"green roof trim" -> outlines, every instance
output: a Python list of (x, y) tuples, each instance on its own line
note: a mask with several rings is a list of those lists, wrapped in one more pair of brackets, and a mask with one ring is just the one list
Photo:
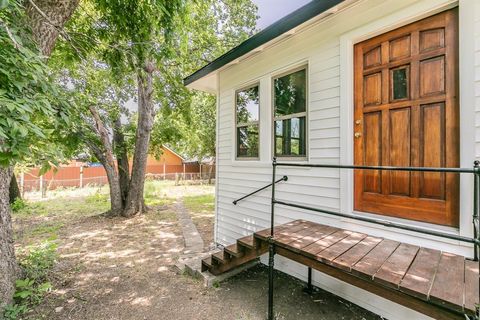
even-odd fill
[(184, 85), (188, 85), (198, 80), (219, 69), (225, 65), (270, 41), (309, 20), (344, 1), (345, 0), (313, 0), (313, 1), (300, 8), (284, 17), (266, 28), (243, 42), (242, 43), (206, 65), (192, 74), (184, 78)]

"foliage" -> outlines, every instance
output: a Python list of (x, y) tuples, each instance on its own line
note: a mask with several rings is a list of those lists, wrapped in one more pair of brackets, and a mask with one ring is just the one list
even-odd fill
[(13, 212), (18, 212), (26, 208), (27, 206), (26, 202), (21, 198), (16, 198), (14, 202), (11, 204), (11, 208)]
[(0, 165), (5, 166), (12, 165), (19, 161), (40, 162), (45, 166), (44, 170), (62, 158), (62, 151), (67, 150), (66, 135), (62, 134), (62, 129), (69, 125), (69, 105), (49, 71), (32, 40), (28, 31), (25, 27), (26, 23), (21, 0), (1, 1), (0, 12), (0, 55), (1, 59), (0, 70), (0, 117)]
[(43, 299), (44, 295), (50, 291), (52, 287), (47, 277), (48, 273), (55, 263), (57, 255), (57, 246), (54, 242), (47, 241), (38, 246), (27, 248), (24, 252), (20, 252), (20, 266), (23, 268), (24, 278), (16, 281), (16, 291), (14, 295), (14, 304), (7, 306), (4, 312), (5, 319), (16, 319), (28, 312), (34, 306), (39, 304)]
[(71, 87), (72, 98), (76, 101), (78, 114), (82, 116), (74, 121), (77, 133), (83, 128), (82, 137), (99, 144), (99, 140), (91, 132), (92, 121), (88, 119), (88, 106), (96, 106), (106, 126), (111, 129), (116, 118), (120, 115), (129, 153), (133, 150), (137, 118), (134, 107), (127, 108), (127, 101), (135, 99), (135, 72), (143, 67), (142, 60), (147, 57), (155, 62), (155, 102), (157, 113), (151, 139), (150, 152), (159, 158), (162, 144), (171, 144), (190, 157), (204, 158), (215, 155), (215, 123), (216, 109), (215, 98), (211, 95), (187, 90), (183, 84), (183, 77), (237, 45), (255, 32), (256, 8), (250, 0), (198, 1), (157, 1), (153, 6), (142, 2), (137, 6), (128, 1), (84, 1), (75, 14), (67, 29), (84, 48), (84, 59), (69, 66), (65, 63), (66, 57), (75, 56), (72, 47), (62, 44), (54, 53), (52, 63), (63, 76), (64, 84)]
[[(190, 18), (183, 29), (183, 35), (189, 39), (187, 50), (178, 53), (175, 58), (179, 74), (183, 76), (188, 75), (253, 35), (256, 31), (257, 9), (251, 0), (227, 0), (221, 1), (210, 0), (193, 2), (189, 8), (190, 12)], [(162, 111), (162, 118), (157, 117), (152, 138), (152, 145), (159, 145), (163, 143), (174, 144), (176, 149), (192, 158), (202, 159), (215, 156), (216, 108), (216, 101), (215, 96), (201, 92), (193, 92), (185, 90), (177, 92), (177, 96), (181, 94), (185, 98), (176, 100), (183, 101), (186, 106), (177, 103), (173, 109), (165, 107)], [(184, 89), (181, 79), (174, 83)]]
[(30, 247), (25, 250), (19, 254), (20, 258), (19, 263), (23, 270), (26, 278), (32, 280), (36, 283), (42, 282), (46, 280), (48, 271), (52, 268), (55, 263), (57, 256), (57, 246), (55, 242), (47, 241), (37, 246)]

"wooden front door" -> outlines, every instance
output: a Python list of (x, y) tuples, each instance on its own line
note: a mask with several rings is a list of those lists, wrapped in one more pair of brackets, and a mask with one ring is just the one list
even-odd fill
[[(354, 155), (356, 165), (449, 167), (459, 167), (458, 59), (457, 9), (452, 9), (381, 35), (358, 44), (354, 48), (355, 70)], [(451, 226), (459, 226), (459, 178), (456, 174), (400, 172), (355, 170), (355, 210)]]

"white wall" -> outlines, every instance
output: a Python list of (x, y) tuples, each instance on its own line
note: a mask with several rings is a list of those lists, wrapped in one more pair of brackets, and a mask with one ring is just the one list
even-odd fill
[[(347, 77), (349, 70), (347, 49), (349, 40), (374, 35), (456, 5), (453, 0), (363, 0), (314, 26), (288, 37), (276, 45), (220, 72), (219, 77), (218, 130), (218, 174), (216, 242), (222, 245), (232, 244), (238, 238), (269, 226), (270, 220), (270, 190), (265, 191), (234, 206), (232, 200), (271, 182), (272, 132), (271, 77), (277, 74), (304, 63), (308, 63), (308, 84), (309, 88), (308, 105), (308, 162), (313, 163), (348, 163), (348, 154), (352, 148), (344, 136), (350, 135), (347, 124), (350, 120), (347, 113), (349, 95)], [(460, 0), (460, 39), (461, 113), (462, 165), (470, 166), (475, 156), (480, 158), (480, 0)], [(347, 211), (352, 210), (344, 204), (351, 200), (351, 193), (345, 192), (349, 179), (338, 170), (294, 168), (279, 168), (278, 175), (288, 174), (290, 180), (277, 186), (277, 198), (329, 209)], [(253, 82), (260, 82), (260, 161), (235, 161), (234, 90)], [(276, 224), (300, 218), (316, 222), (358, 230), (372, 234), (420, 245), (468, 255), (472, 252), (470, 248), (453, 241), (435, 239), (411, 233), (325, 216), (320, 214), (276, 206)], [(391, 319), (422, 318), (419, 314), (321, 274), (316, 273), (314, 278), (317, 284), (364, 307)], [(462, 209), (460, 230), (441, 228), (454, 233), (471, 235), (471, 179), (462, 179)], [(305, 267), (289, 262), (279, 256), (277, 267), (301, 278), (306, 274)], [(429, 228), (439, 228), (435, 226), (420, 224)]]
[(474, 60), (475, 70), (475, 74), (474, 78), (475, 84), (475, 103), (476, 117), (475, 115), (476, 123), (476, 157), (480, 159), (480, 1), (473, 1), (474, 10), (471, 12), (474, 12), (474, 44), (475, 56)]

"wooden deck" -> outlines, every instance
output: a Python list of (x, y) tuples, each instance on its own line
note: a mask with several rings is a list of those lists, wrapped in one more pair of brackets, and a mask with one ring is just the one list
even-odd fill
[[(479, 298), (479, 276), (478, 263), (457, 255), (367, 235), (362, 233), (346, 230), (302, 220), (295, 221), (275, 227), (274, 240), (277, 254), (284, 256), (351, 284), (430, 316), (437, 319), (465, 319), (462, 314), (473, 315)], [(267, 252), (270, 229), (266, 229), (243, 238), (212, 256), (202, 261), (202, 269), (217, 274), (230, 270)]]

